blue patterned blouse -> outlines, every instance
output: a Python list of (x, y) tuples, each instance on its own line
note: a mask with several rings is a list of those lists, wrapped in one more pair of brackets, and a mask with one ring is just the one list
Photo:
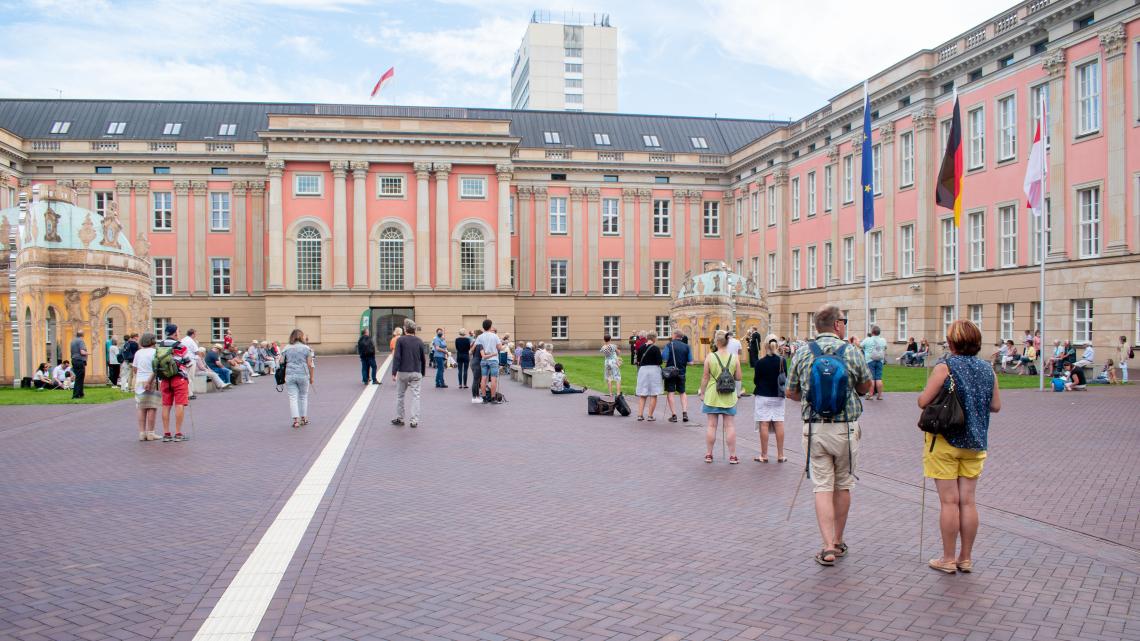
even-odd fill
[[(975, 356), (950, 355), (941, 361), (947, 364), (956, 384), (956, 390), (962, 402), (966, 417), (967, 427), (965, 434), (960, 437), (948, 439), (951, 445), (959, 448), (977, 450), (986, 450), (988, 443), (988, 429), (994, 381), (994, 372), (989, 363)], [(950, 382), (948, 377), (944, 384), (945, 389), (949, 387)]]

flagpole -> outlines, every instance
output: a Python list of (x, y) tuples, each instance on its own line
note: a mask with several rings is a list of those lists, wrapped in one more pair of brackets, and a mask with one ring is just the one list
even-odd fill
[(1048, 249), (1047, 243), (1048, 209), (1045, 205), (1045, 195), (1047, 191), (1047, 166), (1048, 147), (1046, 143), (1048, 139), (1046, 124), (1048, 122), (1046, 113), (1045, 92), (1041, 90), (1040, 94), (1041, 110), (1041, 118), (1038, 126), (1041, 130), (1042, 158), (1041, 183), (1041, 211), (1037, 212), (1040, 230), (1039, 246), (1040, 250), (1040, 301), (1039, 305), (1040, 323), (1040, 345), (1038, 356), (1041, 360), (1041, 365), (1039, 369), (1039, 391), (1045, 391), (1045, 358), (1042, 350), (1046, 348), (1045, 313), (1046, 295), (1046, 264)]
[[(961, 244), (960, 221), (960, 214), (958, 210), (954, 210), (954, 215), (955, 252), (954, 261), (955, 270), (954, 293), (954, 320), (961, 319), (960, 308), (960, 272)], [(958, 201), (961, 202), (964, 190), (964, 180), (960, 175), (958, 178), (960, 186), (958, 197)], [(955, 86), (954, 93), (954, 104), (958, 105), (958, 98), (957, 89)]]
[[(864, 310), (865, 326), (864, 339), (870, 335), (871, 331), (870, 314), (869, 291), (870, 273), (871, 267), (869, 259), (870, 255), (869, 236), (866, 226), (865, 219), (866, 213), (864, 210), (863, 215), (864, 221), (861, 221), (864, 231), (864, 273), (865, 277), (864, 288)], [(870, 109), (868, 80), (864, 80), (864, 101), (865, 109)], [(863, 209), (865, 209), (866, 197), (862, 194)], [(869, 136), (869, 132), (864, 132), (866, 136)], [(867, 152), (866, 145), (863, 153)], [(863, 180), (865, 183), (866, 179), (864, 176)], [(867, 119), (866, 114), (863, 118)], [(873, 146), (869, 149), (873, 150)]]

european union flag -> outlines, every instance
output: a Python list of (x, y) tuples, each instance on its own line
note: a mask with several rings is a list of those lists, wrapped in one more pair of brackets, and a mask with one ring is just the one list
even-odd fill
[(874, 226), (874, 182), (873, 177), (874, 165), (871, 126), (871, 106), (867, 84), (865, 80), (864, 85), (864, 107), (861, 180), (863, 211), (863, 229), (865, 233), (870, 231)]

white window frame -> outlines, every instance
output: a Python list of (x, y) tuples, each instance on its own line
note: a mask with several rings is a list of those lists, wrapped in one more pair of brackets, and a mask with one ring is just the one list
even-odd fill
[(1072, 301), (1073, 333), (1073, 342), (1079, 344), (1086, 341), (1091, 341), (1093, 337), (1094, 310), (1093, 303), (1093, 299), (1075, 299)]
[(882, 230), (873, 230), (867, 239), (870, 244), (871, 270), (870, 277), (871, 281), (877, 281), (882, 280), (883, 274), (883, 263)]
[(601, 232), (603, 236), (616, 236), (620, 235), (620, 200), (617, 198), (603, 198), (601, 204)]
[(1101, 129), (1101, 112), (1100, 59), (1095, 59), (1075, 65), (1075, 97), (1077, 105), (1075, 112), (1077, 125), (1075, 129), (1077, 137), (1098, 133)]
[(944, 342), (947, 339), (948, 329), (950, 325), (954, 320), (954, 306), (941, 306), (942, 326), (942, 335), (941, 337)]
[(561, 144), (560, 132), (556, 131), (544, 131), (543, 134), (545, 144)]
[(487, 197), (487, 180), (486, 176), (469, 175), (459, 175), (459, 198), (463, 200), (485, 200)]
[(959, 257), (958, 244), (958, 228), (954, 224), (953, 217), (946, 217), (941, 219), (940, 226), (940, 234), (942, 262), (942, 274), (953, 274), (957, 270)]
[(791, 210), (791, 219), (793, 222), (800, 220), (800, 185), (799, 176), (791, 178), (790, 183), (792, 205)]
[(848, 204), (853, 202), (854, 182), (853, 155), (848, 155), (843, 157), (843, 203)]
[(615, 259), (607, 259), (602, 261), (601, 270), (601, 284), (603, 296), (620, 296), (621, 268), (620, 261)]
[[(1042, 259), (1047, 260), (1049, 251), (1052, 246), (1052, 222), (1051, 199), (1048, 197), (1044, 197), (1044, 213), (1041, 215), (1034, 214), (1031, 209), (1028, 214), (1030, 218), (1032, 231), (1030, 241), (1032, 249), (1032, 265), (1039, 265)], [(1040, 238), (1042, 220), (1044, 220), (1046, 227), (1045, 233), (1046, 237), (1044, 250), (1043, 254)]]
[(900, 276), (904, 278), (914, 277), (915, 268), (915, 248), (914, 241), (915, 225), (912, 223), (900, 226), (899, 252), (900, 258)]
[(775, 253), (769, 253), (767, 257), (767, 275), (768, 291), (770, 292), (775, 290), (776, 286), (776, 257)]
[[(376, 177), (376, 193), (378, 199), (398, 199), (406, 197), (406, 176), (397, 174), (378, 174)], [(386, 181), (390, 185), (394, 180), (398, 189), (394, 191), (385, 191), (385, 185)]]
[(656, 237), (666, 237), (671, 235), (671, 201), (664, 199), (654, 199), (652, 202), (652, 235)]
[(1095, 258), (1101, 256), (1101, 244), (1103, 229), (1103, 218), (1101, 192), (1100, 184), (1076, 188), (1076, 197), (1078, 213), (1078, 249), (1080, 258)]
[[(152, 192), (151, 205), (152, 203), (151, 224), (151, 231), (173, 231), (173, 193), (164, 191)], [(165, 224), (160, 225), (160, 222)]]
[(967, 309), (969, 320), (977, 326), (981, 330), (983, 329), (984, 313), (984, 306), (980, 304), (970, 304)]
[(797, 290), (801, 289), (801, 273), (800, 250), (799, 248), (793, 248), (791, 254), (791, 271), (792, 281), (791, 286), (792, 290)]
[(165, 327), (173, 322), (171, 317), (154, 317), (152, 320), (152, 328), (157, 340), (163, 340), (166, 338), (165, 333)]
[(211, 342), (216, 343), (220, 343), (224, 341), (225, 335), (230, 327), (229, 317), (211, 317)]
[(998, 132), (998, 162), (1013, 160), (1017, 158), (1017, 144), (1018, 140), (1017, 129), (1017, 107), (1016, 94), (1010, 94), (997, 98), (997, 105), (998, 120), (997, 124)]
[(594, 132), (594, 138), (595, 144), (601, 146), (611, 146), (610, 137), (608, 133), (602, 133)]
[(655, 315), (655, 330), (659, 337), (666, 337), (671, 335), (671, 327), (670, 316), (666, 315)]
[(621, 317), (618, 315), (604, 315), (602, 325), (603, 335), (608, 335), (620, 341), (621, 333)]
[(882, 153), (881, 144), (875, 144), (872, 148), (872, 178), (873, 196), (881, 195), (882, 191), (881, 187), (882, 183)]
[(1014, 339), (1015, 315), (1014, 303), (999, 303), (999, 337), (1002, 341)]
[(753, 256), (751, 259), (751, 274), (753, 278), (758, 280), (760, 272), (760, 256)]
[(807, 217), (814, 217), (817, 213), (817, 198), (816, 171), (813, 170), (807, 173), (807, 200), (808, 206)]
[(791, 313), (791, 325), (792, 329), (791, 334), (792, 340), (798, 340), (799, 336), (799, 313)]
[[(702, 208), (702, 226), (703, 236), (707, 238), (720, 237), (720, 214), (718, 201), (704, 201)], [(740, 222), (738, 213), (737, 222)]]
[(834, 165), (828, 164), (824, 169), (824, 211), (829, 212), (833, 210), (834, 206)]
[(984, 210), (970, 212), (966, 215), (969, 239), (969, 271), (984, 271), (986, 266), (985, 214)]
[[(1050, 92), (1048, 82), (1043, 82), (1031, 87), (1029, 92), (1031, 103), (1029, 107), (1030, 116), (1026, 138), (1028, 147), (1032, 145), (1036, 130), (1037, 123), (1041, 116), (1041, 109), (1042, 95), (1044, 98), (1044, 104), (1047, 115), (1049, 112), (1050, 104), (1049, 100)], [(1051, 141), (1049, 133), (1049, 124), (1047, 120), (1042, 132), (1045, 143), (1046, 149), (1050, 148)]]
[(913, 186), (914, 184), (914, 135), (912, 131), (907, 131), (900, 135), (899, 151), (900, 157), (900, 189)]
[(979, 106), (967, 112), (968, 149), (967, 170), (974, 170), (984, 168), (985, 164), (985, 136), (986, 132), (985, 107)]
[(1018, 267), (1018, 226), (1017, 205), (1013, 204), (998, 207), (999, 244), (999, 263), (1002, 268)]
[(105, 133), (107, 135), (121, 135), (124, 133), (127, 122), (110, 122), (107, 129)]
[(896, 309), (896, 342), (904, 342), (908, 340), (909, 336), (908, 326), (909, 316), (909, 308), (901, 307)]
[(657, 135), (643, 134), (643, 143), (645, 147), (652, 148), (657, 148), (661, 146)]
[(831, 282), (834, 268), (834, 252), (832, 243), (828, 241), (824, 243), (824, 287), (829, 286)]
[(551, 316), (551, 340), (568, 340), (568, 316), (562, 315), (564, 316)]
[(775, 187), (770, 185), (767, 189), (767, 204), (768, 226), (776, 226), (776, 202)]
[(568, 200), (566, 197), (555, 196), (549, 198), (548, 232), (552, 235), (566, 235), (568, 228), (567, 212)]
[(230, 232), (232, 223), (232, 200), (229, 192), (209, 192), (210, 206), (210, 232)]
[(806, 256), (807, 264), (807, 287), (813, 289), (818, 287), (818, 282), (817, 245), (812, 245), (807, 247), (807, 252)]
[(842, 238), (843, 258), (843, 280), (844, 284), (848, 284), (854, 282), (855, 267), (854, 246), (855, 244), (853, 235)]
[(232, 136), (236, 134), (236, 123), (225, 123), (220, 124), (217, 136)]
[(404, 258), (405, 244), (408, 240), (401, 229), (396, 226), (389, 225), (381, 230), (378, 240), (377, 251), (377, 289), (381, 291), (402, 291), (405, 287)]
[(164, 124), (163, 135), (180, 135), (181, 129), (183, 123), (179, 122), (169, 122)]
[(568, 295), (568, 261), (565, 259), (551, 259), (549, 262), (549, 291), (551, 296), (564, 296)]
[(154, 285), (153, 291), (155, 296), (171, 296), (174, 292), (174, 258), (170, 257), (153, 257), (152, 262), (152, 266)]
[(672, 273), (671, 268), (672, 264), (671, 261), (653, 261), (653, 292), (654, 296), (669, 296), (671, 292), (671, 279)]
[(750, 204), (751, 229), (756, 232), (760, 227), (760, 207), (759, 203), (760, 197), (760, 190), (749, 192)]
[[(323, 196), (323, 175), (319, 173), (315, 174), (311, 173), (295, 173), (293, 176), (293, 193), (294, 197), (319, 197)], [(302, 179), (315, 179), (316, 183), (316, 191), (302, 190)]]
[(694, 149), (698, 149), (707, 150), (709, 147), (705, 137), (691, 137), (691, 144)]
[(106, 215), (110, 203), (115, 200), (115, 194), (113, 191), (99, 190), (93, 192), (95, 204), (94, 209), (97, 214), (102, 217)]
[(69, 131), (71, 125), (71, 121), (54, 121), (49, 133), (54, 134), (67, 134)]
[(210, 267), (211, 275), (210, 279), (212, 296), (230, 296), (233, 290), (232, 285), (232, 262), (230, 258), (220, 257), (210, 258)]

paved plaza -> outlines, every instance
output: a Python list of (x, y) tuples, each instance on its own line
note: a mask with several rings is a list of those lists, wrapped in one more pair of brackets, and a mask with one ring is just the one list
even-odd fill
[[(556, 397), (507, 382), (505, 406), (473, 406), (450, 372), (451, 389), (424, 388), (424, 416), (419, 429), (393, 427), (394, 385), (377, 389), (254, 634), (256, 639), (946, 639), (1140, 639), (1140, 428), (1140, 387), (1061, 394), (1009, 391), (991, 425), (990, 457), (979, 490), (982, 523), (973, 575), (944, 576), (924, 566), (938, 552), (937, 499), (931, 484), (927, 496), (925, 554), (919, 554), (920, 446), (914, 394), (895, 393), (865, 410), (863, 453), (847, 539), (852, 553), (831, 569), (811, 562), (819, 540), (806, 483), (789, 522), (784, 519), (803, 464), (798, 436), (788, 437), (790, 463), (752, 463), (757, 435), (747, 427), (741, 431), (740, 466), (728, 466), (716, 447), (716, 465), (703, 464), (703, 431), (696, 424), (638, 423), (632, 418), (588, 417), (585, 396)], [(192, 440), (183, 444), (137, 443), (133, 405), (0, 407), (0, 639), (193, 639), (362, 392), (355, 357), (321, 357), (308, 428), (290, 430), (287, 401), (267, 377), (225, 393), (204, 395), (192, 405)], [(789, 411), (789, 435), (799, 434), (798, 412)], [(750, 417), (752, 398), (740, 404)]]

